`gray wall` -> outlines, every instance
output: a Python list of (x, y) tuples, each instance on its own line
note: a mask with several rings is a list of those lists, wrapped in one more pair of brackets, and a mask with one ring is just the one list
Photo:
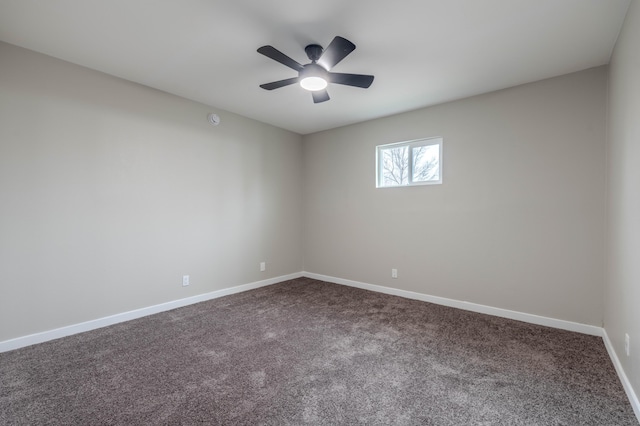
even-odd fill
[[(306, 136), (303, 140), (304, 185), (304, 261), (305, 271), (597, 326), (603, 325), (602, 298), (604, 275), (606, 67), (598, 68), (364, 123)], [(375, 189), (375, 145), (433, 136), (444, 137), (443, 185)], [(399, 279), (391, 279), (391, 268), (398, 268)]]
[[(605, 273), (605, 145), (606, 67), (602, 67), (429, 108), (304, 137), (220, 110), (223, 124), (212, 128), (205, 120), (212, 108), (12, 46), (0, 43), (0, 195), (0, 341), (301, 270), (598, 326), (603, 322), (602, 298)], [(444, 136), (444, 185), (386, 189), (375, 189), (375, 145), (430, 136)], [(180, 276), (190, 274), (192, 285), (183, 289)], [(267, 272), (258, 272), (259, 261), (268, 261)], [(390, 268), (399, 268), (399, 279), (390, 279)]]
[[(220, 110), (222, 125), (214, 128), (206, 122), (209, 107), (16, 47), (0, 43), (0, 341), (152, 305), (302, 270), (301, 241), (301, 136)], [(191, 286), (182, 288), (182, 274), (191, 275)], [(259, 261), (267, 261), (267, 272), (259, 273)]]
[[(630, 5), (623, 28), (616, 45), (610, 66), (609, 99), (608, 170), (608, 262), (605, 293), (604, 326), (636, 395), (640, 395), (640, 3), (635, 0)], [(629, 333), (631, 340), (631, 355), (627, 357), (624, 350), (624, 333)]]

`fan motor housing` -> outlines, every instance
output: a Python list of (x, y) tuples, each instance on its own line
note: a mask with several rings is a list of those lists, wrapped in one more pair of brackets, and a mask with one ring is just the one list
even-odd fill
[(319, 65), (314, 63), (309, 64), (305, 64), (303, 69), (299, 73), (299, 78), (312, 77), (319, 77), (328, 80), (328, 73), (326, 69)]
[(322, 46), (315, 44), (310, 44), (305, 47), (305, 51), (309, 59), (314, 63), (322, 56), (323, 50)]

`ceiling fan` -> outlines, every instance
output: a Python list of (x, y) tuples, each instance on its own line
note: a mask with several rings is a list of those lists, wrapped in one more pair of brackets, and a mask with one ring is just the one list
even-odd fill
[(368, 88), (374, 80), (374, 76), (370, 75), (338, 73), (329, 72), (332, 68), (353, 51), (356, 47), (351, 41), (337, 35), (331, 42), (327, 48), (323, 50), (322, 46), (315, 44), (311, 44), (305, 47), (305, 51), (311, 62), (305, 65), (301, 64), (269, 45), (260, 47), (257, 51), (262, 54), (298, 72), (299, 76), (260, 85), (264, 90), (272, 90), (293, 84), (298, 83), (305, 89), (311, 91), (314, 103), (326, 102), (330, 99), (329, 95), (326, 89), (328, 83), (333, 83), (362, 88)]

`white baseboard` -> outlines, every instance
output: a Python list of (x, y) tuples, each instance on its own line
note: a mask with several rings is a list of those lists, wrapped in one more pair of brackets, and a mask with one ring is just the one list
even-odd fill
[(516, 320), (541, 325), (598, 336), (603, 336), (603, 329), (599, 327), (498, 308), (393, 288), (370, 284), (313, 273), (307, 272), (299, 272), (207, 293), (143, 308), (39, 333), (24, 336), (0, 342), (0, 352), (2, 352), (75, 334), (166, 311), (204, 301), (274, 284), (280, 282), (305, 276), (311, 278), (334, 283), (437, 304)]
[(287, 275), (281, 276), (211, 292), (130, 311), (80, 323), (12, 339), (0, 342), (0, 353), (39, 343), (48, 341), (71, 335), (96, 329), (170, 310), (213, 299), (262, 287), (301, 277), (303, 273), (294, 273)]
[(468, 302), (451, 299), (414, 292), (349, 280), (307, 272), (306, 271), (301, 274), (306, 277), (334, 283), (412, 299), (456, 308), (525, 322), (540, 325), (597, 336), (602, 336), (603, 329), (601, 327), (546, 317), (514, 311)]
[(624, 389), (630, 402), (636, 416), (640, 423), (640, 402), (625, 372), (614, 348), (605, 329), (603, 331), (603, 339), (605, 346), (612, 361), (615, 369), (622, 383)]

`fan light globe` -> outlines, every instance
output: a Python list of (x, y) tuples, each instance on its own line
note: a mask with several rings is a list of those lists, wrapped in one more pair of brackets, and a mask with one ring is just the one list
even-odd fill
[(309, 91), (316, 91), (325, 89), (327, 86), (327, 81), (320, 77), (314, 76), (310, 76), (304, 78), (300, 80), (300, 86), (305, 89)]

